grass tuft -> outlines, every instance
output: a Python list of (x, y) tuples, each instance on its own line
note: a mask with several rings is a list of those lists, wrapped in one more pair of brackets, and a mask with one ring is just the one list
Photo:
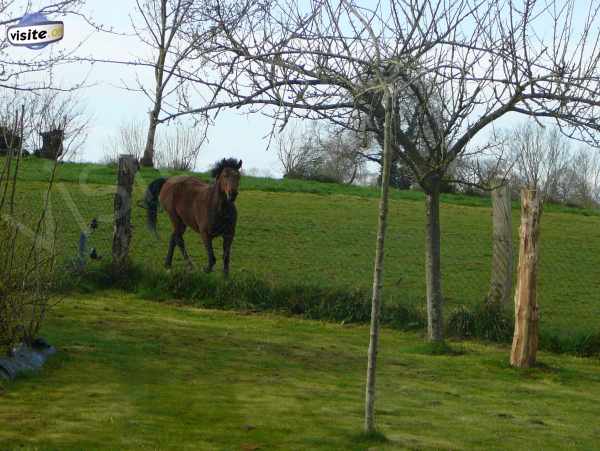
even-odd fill
[(475, 338), (488, 341), (505, 343), (509, 342), (512, 337), (514, 326), (513, 320), (505, 307), (499, 304), (484, 302), (472, 308), (462, 305), (453, 309), (449, 316), (447, 326), (447, 332), (449, 336), (462, 339), (469, 338)]
[(363, 432), (352, 436), (352, 441), (362, 446), (371, 446), (381, 444), (389, 443), (390, 441), (383, 432), (377, 430), (370, 432)]
[(465, 349), (461, 346), (457, 345), (451, 345), (445, 341), (439, 342), (428, 342), (422, 343), (412, 349), (414, 353), (419, 354), (435, 356), (460, 356), (466, 353)]

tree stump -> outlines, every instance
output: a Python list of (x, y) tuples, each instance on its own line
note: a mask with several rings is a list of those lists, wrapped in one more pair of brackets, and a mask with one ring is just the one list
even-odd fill
[(114, 268), (118, 270), (127, 267), (129, 247), (131, 240), (132, 232), (131, 219), (132, 191), (136, 173), (139, 167), (137, 160), (131, 155), (121, 155), (119, 158), (117, 188), (114, 200), (114, 215), (115, 219), (112, 251)]
[(54, 129), (46, 132), (41, 132), (40, 134), (42, 137), (42, 148), (35, 151), (37, 156), (48, 159), (55, 160), (59, 158), (63, 153), (64, 129)]
[(515, 326), (510, 361), (512, 367), (527, 368), (535, 365), (538, 346), (539, 310), (536, 297), (537, 279), (537, 267), (539, 256), (540, 219), (542, 212), (542, 202), (536, 190), (523, 189), (522, 196), (519, 255), (517, 286), (515, 294)]
[(512, 219), (510, 189), (507, 183), (492, 190), (493, 228), (493, 248), (491, 278), (490, 287), (487, 299), (488, 303), (499, 303), (503, 305), (508, 304), (512, 293), (512, 289), (514, 261), (514, 255), (512, 237)]

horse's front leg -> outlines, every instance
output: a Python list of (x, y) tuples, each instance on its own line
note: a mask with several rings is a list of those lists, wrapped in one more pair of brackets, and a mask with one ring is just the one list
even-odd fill
[(208, 260), (208, 264), (204, 271), (208, 273), (212, 271), (216, 261), (212, 244), (212, 238), (206, 233), (202, 233), (202, 239), (207, 252)]
[(233, 240), (233, 235), (223, 235), (223, 271), (226, 278), (229, 274), (230, 252), (231, 247)]

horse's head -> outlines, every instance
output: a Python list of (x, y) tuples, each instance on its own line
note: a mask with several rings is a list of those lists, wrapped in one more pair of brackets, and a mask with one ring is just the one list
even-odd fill
[(238, 194), (240, 178), (240, 171), (242, 164), (242, 160), (238, 160), (231, 158), (221, 160), (213, 169), (213, 175), (216, 179), (216, 183), (220, 192), (224, 193), (228, 201), (234, 202)]

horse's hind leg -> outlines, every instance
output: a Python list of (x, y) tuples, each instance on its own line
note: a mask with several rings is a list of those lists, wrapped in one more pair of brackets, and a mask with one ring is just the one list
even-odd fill
[(208, 259), (208, 263), (207, 267), (203, 270), (208, 273), (212, 271), (216, 261), (212, 244), (212, 240), (208, 234), (209, 233), (201, 233), (201, 235), (205, 248), (207, 252)]
[(186, 250), (185, 245), (183, 238), (183, 235), (186, 229), (186, 226), (180, 218), (176, 216), (171, 216), (171, 220), (173, 225), (173, 230), (170, 241), (169, 246), (168, 252), (165, 261), (165, 267), (170, 268), (172, 264), (172, 260), (175, 246), (179, 247), (182, 254), (187, 263), (191, 267), (193, 267), (193, 264), (189, 255)]
[(190, 268), (190, 269), (194, 269), (194, 265), (192, 260), (187, 252), (185, 245), (185, 243), (183, 237), (183, 232), (176, 236), (176, 243), (181, 251), (182, 255)]
[(175, 233), (172, 233), (169, 244), (169, 248), (165, 260), (165, 266), (167, 269), (171, 268), (174, 249), (174, 248), (176, 244), (176, 238)]

